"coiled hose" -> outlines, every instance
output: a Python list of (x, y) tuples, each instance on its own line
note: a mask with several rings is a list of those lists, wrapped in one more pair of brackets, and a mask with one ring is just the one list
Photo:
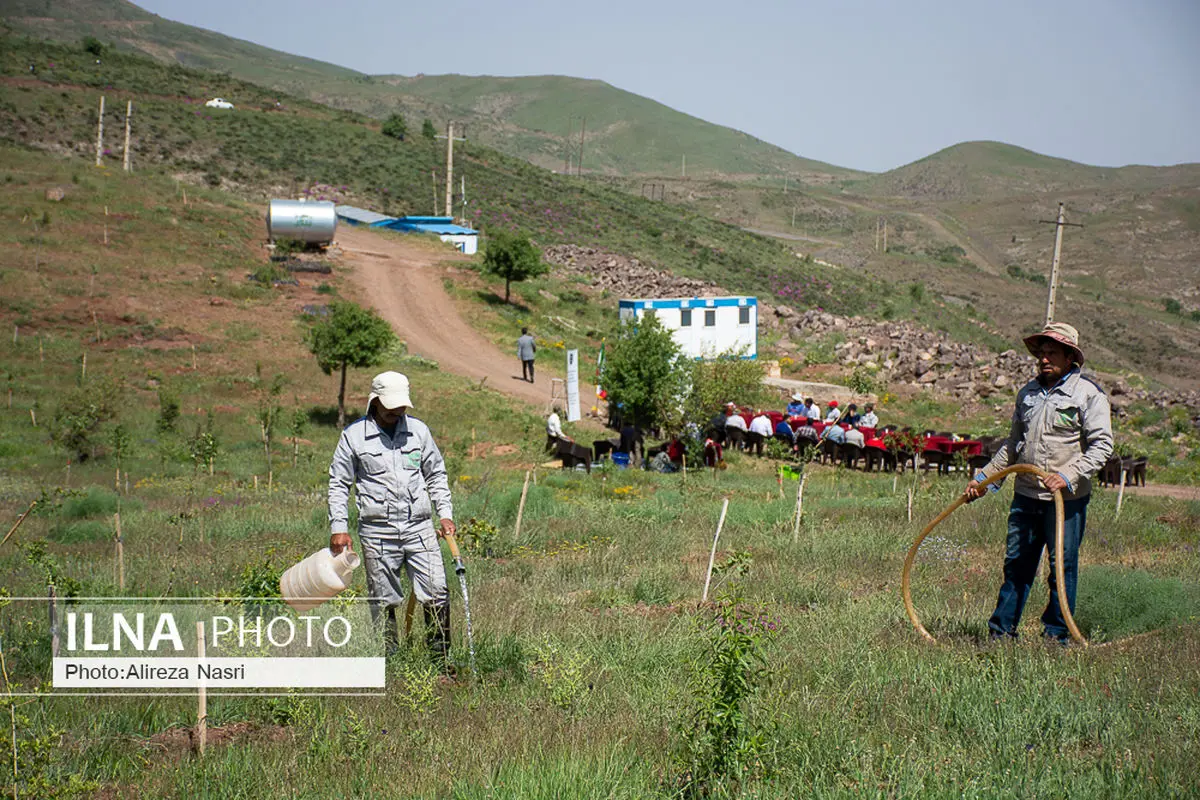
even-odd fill
[[(965, 492), (932, 520), (915, 540), (909, 550), (904, 564), (902, 576), (902, 595), (908, 617), (915, 628), (922, 637), (931, 642), (937, 641), (924, 627), (917, 614), (911, 598), (911, 570), (923, 540), (945, 519), (967, 501)], [(1064, 507), (1060, 491), (1054, 490), (1053, 495), (1055, 507), (1055, 562), (1056, 590), (1059, 594), (1059, 604), (1066, 624), (1072, 639), (1085, 648), (1089, 644), (1076, 625), (1068, 603), (1061, 593), (1065, 586), (1063, 556)], [(1044, 481), (1053, 474), (1029, 464), (1018, 464), (1005, 468), (981, 483), (980, 487), (992, 485), (1010, 474), (1021, 473), (1033, 474)]]

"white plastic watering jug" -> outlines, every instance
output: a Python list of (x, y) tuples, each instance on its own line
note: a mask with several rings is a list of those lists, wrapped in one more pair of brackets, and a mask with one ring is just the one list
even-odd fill
[(351, 573), (361, 562), (360, 556), (345, 548), (339, 555), (334, 556), (328, 548), (324, 548), (286, 570), (280, 578), (280, 589), (285, 602), (297, 612), (303, 612), (319, 606), (345, 589)]

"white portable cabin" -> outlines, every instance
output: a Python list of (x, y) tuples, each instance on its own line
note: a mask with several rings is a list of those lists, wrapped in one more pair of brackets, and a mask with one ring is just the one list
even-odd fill
[(647, 314), (654, 314), (663, 327), (670, 330), (685, 356), (697, 359), (709, 358), (732, 351), (740, 351), (743, 358), (755, 359), (757, 355), (757, 297), (735, 296), (733, 297), (646, 299), (627, 299), (619, 301), (619, 318), (624, 323), (639, 320)]

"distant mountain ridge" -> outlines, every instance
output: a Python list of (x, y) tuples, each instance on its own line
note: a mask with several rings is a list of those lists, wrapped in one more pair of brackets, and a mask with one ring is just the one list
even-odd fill
[(382, 118), (395, 111), (407, 114), (413, 122), (429, 116), (441, 127), (449, 119), (466, 122), (470, 134), (482, 143), (547, 168), (563, 170), (573, 146), (572, 167), (578, 167), (578, 144), (582, 127), (584, 170), (605, 174), (679, 173), (686, 156), (688, 172), (697, 175), (785, 174), (816, 182), (864, 176), (862, 172), (803, 158), (740, 131), (710, 123), (600, 81), (558, 76), (507, 77), (427, 76), (370, 76), (344, 67), (288, 54), (232, 37), (161, 18), (125, 0), (9, 0), (1, 16), (15, 32), (61, 40), (78, 40), (86, 35), (166, 61), (216, 71), (333, 106)]

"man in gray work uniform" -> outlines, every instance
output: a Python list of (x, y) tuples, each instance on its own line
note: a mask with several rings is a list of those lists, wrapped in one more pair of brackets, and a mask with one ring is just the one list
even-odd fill
[[(348, 502), (351, 486), (356, 488), (359, 539), (364, 557), (371, 613), (377, 624), (382, 623), (389, 649), (399, 646), (396, 615), (405, 597), (400, 571), (406, 571), (417, 601), (423, 606), (429, 646), (435, 661), (445, 668), (450, 642), (449, 598), (438, 536), (454, 536), (453, 508), (443, 458), (426, 425), (406, 412), (412, 407), (407, 376), (389, 370), (373, 378), (366, 415), (343, 429), (330, 466), (328, 497), (331, 551), (336, 555), (353, 544), (348, 531)], [(436, 534), (432, 517), (435, 504), (440, 519)]]

